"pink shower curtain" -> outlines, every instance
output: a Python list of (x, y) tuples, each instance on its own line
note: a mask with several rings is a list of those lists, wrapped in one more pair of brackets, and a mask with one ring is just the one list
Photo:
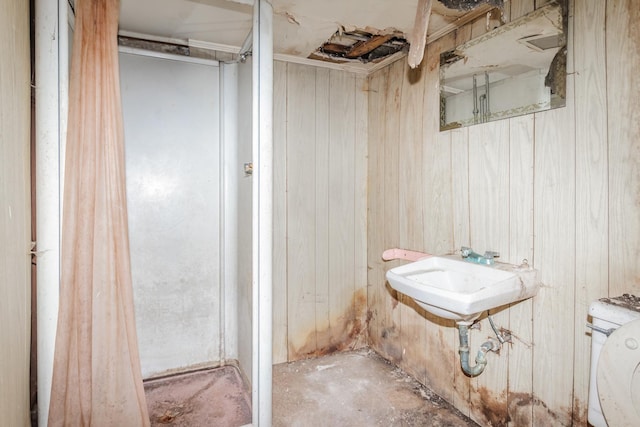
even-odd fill
[(56, 342), (51, 400), (49, 412), (49, 426), (149, 426), (149, 421), (141, 376), (134, 315), (128, 237), (123, 130), (119, 81), (117, 34), (119, 0), (77, 0), (70, 81), (69, 113), (64, 186), (60, 303)]

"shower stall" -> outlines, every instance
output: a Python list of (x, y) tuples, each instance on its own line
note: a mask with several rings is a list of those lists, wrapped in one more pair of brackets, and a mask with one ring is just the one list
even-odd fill
[[(252, 384), (253, 425), (270, 425), (271, 411), (271, 98), (272, 63), (271, 6), (265, 0), (254, 3), (253, 29), (248, 37), (241, 60), (221, 61), (121, 47), (119, 57), (125, 140), (129, 231), (137, 333), (143, 378), (149, 378), (196, 369), (231, 364), (238, 365)], [(61, 222), (69, 60), (73, 27), (73, 12), (66, 1), (55, 2), (36, 1), (37, 109), (37, 184), (38, 276), (38, 388), (40, 425), (46, 425), (49, 404), (58, 303)], [(253, 164), (253, 174), (245, 172), (245, 164)], [(58, 34), (52, 43), (50, 34)]]

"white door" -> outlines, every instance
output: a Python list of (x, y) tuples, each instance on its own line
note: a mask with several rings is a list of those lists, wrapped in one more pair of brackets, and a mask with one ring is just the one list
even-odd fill
[(137, 328), (143, 378), (173, 370), (204, 365), (221, 360), (221, 333), (220, 226), (220, 195), (219, 68), (216, 63), (194, 63), (130, 53), (120, 53), (122, 100), (125, 132), (127, 191), (132, 270)]

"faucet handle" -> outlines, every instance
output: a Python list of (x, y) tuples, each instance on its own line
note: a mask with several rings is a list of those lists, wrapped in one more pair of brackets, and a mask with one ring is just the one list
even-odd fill
[(500, 253), (495, 251), (485, 251), (484, 256), (485, 258), (490, 259), (500, 257)]
[(461, 247), (461, 256), (464, 258), (468, 257), (471, 253), (473, 250), (469, 247), (463, 247), (465, 246)]

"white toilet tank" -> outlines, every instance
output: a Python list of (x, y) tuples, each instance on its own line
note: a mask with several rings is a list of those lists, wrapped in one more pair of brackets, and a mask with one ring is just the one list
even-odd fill
[(614, 330), (627, 323), (640, 318), (640, 298), (633, 295), (625, 294), (621, 296), (613, 298), (603, 298), (592, 303), (589, 308), (589, 314), (593, 319), (591, 362), (589, 395), (588, 414), (588, 422), (595, 427), (608, 427), (603, 415), (598, 394), (596, 380), (597, 368), (601, 350), (608, 336), (600, 330)]

